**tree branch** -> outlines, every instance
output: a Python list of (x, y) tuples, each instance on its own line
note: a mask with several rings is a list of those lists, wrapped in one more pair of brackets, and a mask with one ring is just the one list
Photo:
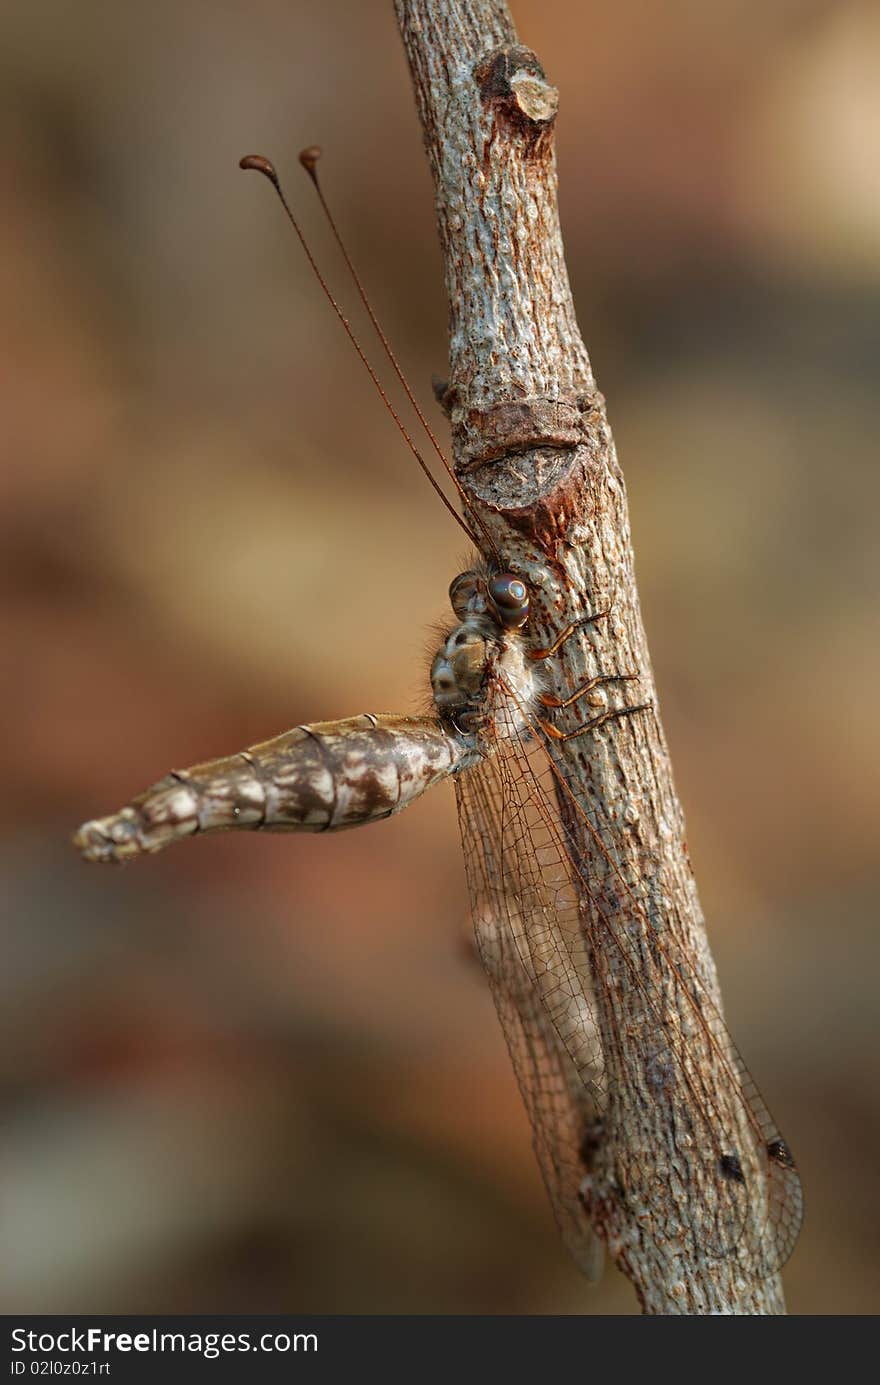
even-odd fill
[[(612, 608), (601, 642), (589, 632), (568, 641), (555, 664), (553, 693), (561, 696), (601, 672), (638, 668), (644, 695), (657, 704), (635, 583), (625, 490), (605, 412), (575, 318), (558, 224), (554, 136), (557, 96), (534, 54), (520, 45), (502, 0), (395, 0), (434, 181), (450, 311), (450, 380), (438, 393), (451, 419), (456, 471), (499, 550), (538, 595), (532, 629), (539, 642), (585, 614)], [(719, 1113), (745, 1149), (751, 1136), (731, 1091), (735, 1062), (723, 1038), (712, 1042), (696, 1028), (689, 1071), (668, 1062), (668, 1038), (694, 1029), (694, 1001), (684, 994), (687, 973), (698, 977), (701, 994), (720, 1015), (721, 1001), (687, 849), (666, 744), (656, 712), (632, 718), (613, 735), (572, 740), (556, 754), (591, 819), (615, 828), (615, 861), (582, 829), (577, 846), (596, 889), (592, 966), (613, 1120), (593, 1167), (589, 1200), (593, 1223), (649, 1313), (784, 1313), (781, 1279), (745, 1277), (735, 1255), (712, 1254), (712, 1190), (706, 1187), (707, 1112)], [(638, 975), (623, 965), (601, 920), (626, 931), (640, 960)], [(688, 964), (677, 977), (656, 962), (657, 938)], [(627, 881), (636, 881), (649, 910), (633, 912)], [(758, 1196), (746, 1213), (757, 1224), (768, 1212)]]

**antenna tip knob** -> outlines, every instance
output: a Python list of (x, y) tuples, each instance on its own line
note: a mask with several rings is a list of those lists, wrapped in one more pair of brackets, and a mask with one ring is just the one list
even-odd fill
[(313, 145), (302, 150), (299, 155), (299, 162), (313, 180), (316, 180), (316, 165), (322, 154), (321, 146)]
[(269, 159), (260, 155), (247, 155), (240, 159), (239, 166), (241, 170), (254, 170), (264, 175), (277, 185), (278, 177), (275, 167)]

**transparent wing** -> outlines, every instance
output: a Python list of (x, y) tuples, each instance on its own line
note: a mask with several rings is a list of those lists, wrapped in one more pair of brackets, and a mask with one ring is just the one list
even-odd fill
[[(594, 1101), (555, 1035), (531, 982), (521, 970), (522, 990), (515, 996), (508, 988), (512, 979), (508, 970), (504, 983), (493, 986), (496, 1005), (533, 1132), (533, 1147), (564, 1244), (584, 1275), (594, 1283), (601, 1278), (604, 1256), (602, 1243), (596, 1236), (582, 1194), (583, 1181), (589, 1172), (591, 1150), (602, 1121)], [(482, 954), (485, 962), (488, 950), (484, 942)]]
[[(455, 780), (463, 842), (469, 843), (465, 856), (477, 946), (490, 986), (533, 1133), (533, 1145), (563, 1241), (584, 1274), (593, 1282), (600, 1278), (604, 1251), (594, 1233), (580, 1190), (589, 1166), (589, 1151), (601, 1115), (595, 1094), (599, 1083), (584, 1080), (561, 1042), (541, 997), (533, 965), (528, 960), (524, 937), (516, 937), (524, 922), (518, 906), (523, 902), (534, 911), (538, 898), (510, 893), (501, 901), (499, 881), (503, 876), (502, 814), (495, 793), (497, 784), (482, 764)], [(601, 1049), (592, 1025), (592, 1011), (584, 995), (580, 1022), (585, 1060), (588, 1048), (600, 1062)]]
[[(577, 1192), (586, 1169), (584, 1139), (600, 1120), (612, 1148), (617, 1137), (614, 1093), (608, 1091), (596, 1015), (597, 1005), (615, 1009), (622, 985), (639, 988), (650, 1033), (628, 1034), (611, 1013), (605, 1031), (644, 1049), (647, 1096), (645, 1131), (627, 1130), (627, 1148), (642, 1151), (630, 1170), (626, 1198), (643, 1229), (650, 1233), (652, 1215), (676, 1171), (659, 1166), (650, 1121), (678, 1088), (693, 1128), (680, 1134), (692, 1149), (689, 1184), (677, 1192), (702, 1251), (719, 1256), (735, 1254), (746, 1275), (762, 1278), (781, 1266), (794, 1246), (802, 1217), (802, 1194), (794, 1162), (693, 964), (677, 941), (652, 923), (651, 905), (617, 859), (613, 832), (584, 812), (540, 737), (502, 720), (501, 732), (482, 761), (456, 777), (460, 824), (478, 943), (532, 1124), (535, 1147), (560, 1226), (570, 1248), (587, 1247), (586, 1215)], [(720, 1066), (729, 1079), (721, 1096), (707, 1087), (702, 1073)], [(589, 877), (584, 861), (598, 858), (604, 864), (600, 879)]]
[[(577, 985), (568, 986), (571, 1002), (564, 1028), (570, 1048), (560, 1040), (558, 1007), (546, 1008), (554, 960), (566, 961), (552, 945), (549, 908), (549, 885), (540, 872), (548, 863), (539, 859), (534, 835), (517, 842), (517, 815), (504, 798), (497, 766), (484, 761), (456, 778), (456, 794), (476, 942), (532, 1128), (532, 1142), (565, 1246), (590, 1280), (600, 1278), (603, 1255), (581, 1196), (581, 1184), (589, 1169), (589, 1150), (599, 1119), (601, 1048), (589, 1001), (589, 971), (584, 957)], [(579, 1053), (579, 1067), (571, 1058), (571, 1047)]]

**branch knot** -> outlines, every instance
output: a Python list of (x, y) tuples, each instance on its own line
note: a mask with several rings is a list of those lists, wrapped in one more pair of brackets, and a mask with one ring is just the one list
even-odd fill
[(457, 438), (458, 471), (465, 473), (499, 457), (543, 447), (562, 449), (574, 448), (585, 441), (604, 421), (604, 398), (598, 391), (588, 394), (580, 393), (566, 397), (534, 396), (518, 400), (504, 400), (487, 408), (457, 408), (457, 393), (448, 386), (439, 398), (449, 412)]
[(485, 56), (475, 68), (474, 76), (485, 104), (496, 104), (510, 117), (544, 129), (553, 122), (557, 113), (559, 98), (558, 90), (549, 83), (539, 60), (531, 50), (521, 45), (504, 45)]

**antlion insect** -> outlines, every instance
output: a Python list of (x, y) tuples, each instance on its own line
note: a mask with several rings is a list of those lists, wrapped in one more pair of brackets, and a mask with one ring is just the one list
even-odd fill
[[(444, 778), (454, 782), (476, 938), (533, 1130), (534, 1146), (565, 1243), (586, 1275), (597, 1278), (602, 1260), (593, 1225), (648, 1239), (669, 1180), (678, 1175), (654, 1152), (648, 1104), (640, 1128), (621, 1113), (599, 1035), (612, 1033), (621, 988), (637, 988), (647, 1021), (641, 1033), (619, 1033), (616, 1042), (642, 1046), (647, 1092), (684, 1095), (690, 1128), (680, 1134), (693, 1155), (687, 1186), (679, 1190), (682, 1232), (702, 1254), (733, 1259), (747, 1281), (765, 1277), (784, 1263), (796, 1241), (802, 1217), (801, 1188), (794, 1161), (734, 1045), (683, 936), (663, 924), (652, 879), (635, 877), (619, 847), (622, 824), (611, 822), (572, 788), (572, 756), (593, 738), (634, 733), (640, 718), (653, 716), (650, 700), (620, 700), (639, 672), (604, 668), (597, 653), (612, 623), (608, 606), (585, 614), (542, 643), (534, 633), (534, 612), (544, 593), (510, 566), (464, 492), (409, 389), (357, 277), (320, 189), (314, 147), (300, 155), (393, 369), (464, 505), (464, 519), (451, 506), (389, 400), (304, 241), (271, 162), (257, 155), (241, 161), (271, 180), (325, 293), (420, 466), (455, 518), (485, 555), (453, 580), (449, 597), (457, 622), (439, 646), (430, 673), (435, 715), (416, 717), (370, 715), (301, 727), (223, 759), (172, 772), (116, 813), (84, 824), (73, 839), (87, 861), (122, 862), (195, 834), (231, 830), (340, 830), (392, 816)], [(551, 693), (568, 647), (585, 642), (596, 670), (563, 695)], [(613, 1172), (625, 1137), (629, 1156), (625, 1188)], [(723, 1095), (705, 1083), (707, 1065), (724, 1073)], [(558, 710), (579, 718), (568, 730), (552, 719)], [(609, 1186), (617, 1191), (616, 1224), (606, 1206)]]

